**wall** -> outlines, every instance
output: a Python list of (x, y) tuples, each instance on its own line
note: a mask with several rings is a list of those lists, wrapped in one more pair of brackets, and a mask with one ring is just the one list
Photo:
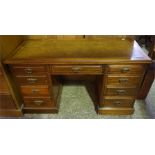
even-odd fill
[(83, 38), (83, 35), (29, 35), (25, 36), (25, 39), (72, 39)]
[(94, 39), (99, 38), (105, 38), (109, 37), (114, 38), (129, 38), (133, 39), (133, 36), (119, 35), (29, 35), (25, 36), (25, 39), (74, 39), (72, 40), (76, 39), (85, 38), (92, 39), (96, 38)]

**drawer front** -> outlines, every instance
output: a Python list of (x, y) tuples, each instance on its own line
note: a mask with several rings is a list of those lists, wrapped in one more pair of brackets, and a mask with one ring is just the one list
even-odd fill
[(111, 74), (143, 74), (145, 70), (145, 67), (142, 65), (109, 65), (108, 68), (108, 73)]
[(52, 101), (49, 97), (45, 98), (38, 98), (40, 97), (34, 98), (28, 98), (24, 97), (24, 107), (27, 108), (40, 108), (53, 107), (54, 105)]
[(49, 96), (50, 95), (48, 86), (44, 85), (46, 86), (41, 85), (43, 86), (21, 86), (21, 91), (24, 96), (39, 96), (37, 95), (44, 96)]
[(106, 88), (105, 94), (108, 95), (113, 95), (118, 96), (116, 95), (121, 96), (136, 96), (138, 89), (136, 88)]
[(20, 84), (27, 85), (34, 85), (38, 84), (36, 85), (41, 84), (39, 85), (43, 84), (47, 84), (48, 83), (48, 79), (47, 76), (16, 76), (17, 80)]
[(134, 104), (134, 100), (132, 99), (121, 99), (117, 98), (119, 99), (115, 98), (117, 99), (105, 99), (103, 104), (100, 106), (109, 107), (117, 107), (115, 108), (120, 107), (124, 108), (123, 107), (125, 108), (126, 107), (131, 107), (132, 108)]
[(18, 66), (13, 66), (12, 69), (16, 76), (17, 75), (24, 75), (28, 76), (39, 75), (44, 75), (46, 72), (46, 67), (44, 66), (35, 65), (31, 66), (22, 65)]
[(102, 72), (102, 66), (100, 65), (53, 65), (52, 68), (52, 73), (55, 74), (63, 74), (61, 73), (66, 74), (101, 74)]
[(107, 85), (119, 86), (119, 87), (123, 86), (121, 87), (125, 86), (129, 86), (127, 87), (132, 86), (136, 87), (140, 84), (141, 80), (141, 77), (139, 76), (118, 76), (108, 75), (107, 80)]

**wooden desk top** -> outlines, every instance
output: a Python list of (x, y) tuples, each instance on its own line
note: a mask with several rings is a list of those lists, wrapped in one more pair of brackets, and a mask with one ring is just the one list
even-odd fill
[(67, 40), (29, 40), (25, 41), (18, 47), (14, 53), (14, 55), (5, 60), (4, 63), (9, 64), (28, 63), (33, 64), (37, 63), (48, 64), (100, 64), (123, 63), (150, 63), (151, 59), (146, 55), (135, 41), (118, 39), (114, 38), (105, 38), (103, 39), (89, 39)]

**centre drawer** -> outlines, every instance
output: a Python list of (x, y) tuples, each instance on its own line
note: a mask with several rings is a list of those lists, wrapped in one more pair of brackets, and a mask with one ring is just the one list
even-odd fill
[(38, 84), (36, 85), (41, 84), (47, 84), (48, 83), (48, 79), (47, 76), (16, 76), (17, 80), (20, 84), (27, 85), (31, 85)]
[(139, 85), (141, 81), (141, 77), (139, 76), (122, 76), (108, 75), (107, 80), (107, 85), (120, 86), (118, 87), (122, 86), (120, 87), (126, 86), (131, 87), (132, 86), (136, 87), (139, 86)]
[(16, 76), (17, 75), (22, 75), (25, 76), (23, 75), (27, 76), (40, 75), (44, 75), (46, 72), (46, 66), (42, 65), (14, 65), (12, 68), (12, 69)]
[(24, 107), (29, 108), (39, 108), (40, 106), (40, 108), (44, 107), (45, 108), (54, 106), (53, 102), (52, 101), (49, 97), (41, 97), (43, 98), (38, 97), (34, 97), (32, 98), (28, 97), (24, 97)]
[(36, 96), (49, 96), (50, 94), (48, 85), (38, 85), (34, 86), (26, 85), (25, 86), (21, 86), (21, 91), (24, 96), (33, 96), (31, 97)]
[(53, 65), (51, 68), (53, 74), (102, 74), (102, 66), (100, 65)]

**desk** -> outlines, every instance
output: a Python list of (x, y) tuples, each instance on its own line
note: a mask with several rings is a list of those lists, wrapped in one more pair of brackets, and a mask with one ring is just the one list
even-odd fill
[(64, 40), (28, 40), (23, 42), (4, 62), (8, 67), (15, 81), (19, 91), (17, 93), (21, 96), (23, 103), (23, 113), (37, 113), (58, 112), (59, 108), (59, 101), (61, 94), (61, 90), (64, 78), (61, 77), (76, 77), (76, 80), (87, 77), (87, 81), (93, 79), (95, 92), (97, 97), (95, 107), (98, 114), (132, 114), (134, 111), (134, 102), (139, 89), (146, 69), (148, 64), (151, 63), (151, 59), (146, 55), (135, 41), (126, 39), (116, 38), (105, 38), (103, 39), (92, 39)]

